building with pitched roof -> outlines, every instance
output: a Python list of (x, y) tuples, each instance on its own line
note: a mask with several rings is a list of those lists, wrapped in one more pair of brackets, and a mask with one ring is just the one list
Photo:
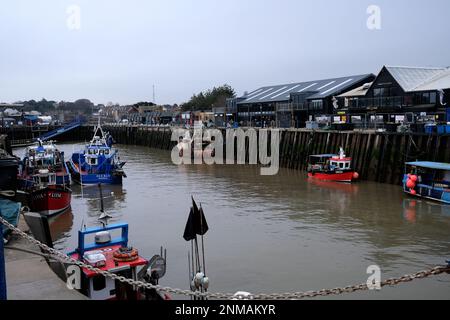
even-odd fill
[(351, 119), (368, 117), (376, 122), (384, 123), (407, 122), (450, 122), (450, 68), (411, 67), (395, 66), (384, 66), (372, 84), (364, 90), (360, 88), (351, 92), (347, 92), (338, 96), (340, 109), (349, 113)]
[(259, 88), (241, 97), (227, 100), (227, 110), (225, 113), (231, 114), (236, 113), (239, 122), (254, 126), (271, 126), (287, 127), (291, 126), (302, 127), (308, 119), (327, 114), (332, 114), (336, 106), (335, 97), (340, 94), (358, 87), (366, 83), (374, 80), (375, 76), (372, 74), (359, 75), (336, 78), (279, 85), (267, 86)]

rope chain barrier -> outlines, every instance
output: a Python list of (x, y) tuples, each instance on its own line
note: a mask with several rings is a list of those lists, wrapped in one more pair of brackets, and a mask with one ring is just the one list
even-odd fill
[[(99, 269), (70, 257), (64, 253), (48, 246), (42, 243), (18, 228), (15, 227), (0, 216), (0, 223), (7, 227), (31, 243), (36, 245), (61, 262), (78, 266), (89, 270), (103, 276), (140, 288), (157, 290), (163, 292), (193, 297), (203, 299), (209, 298), (223, 300), (296, 300), (321, 296), (321, 297), (370, 290), (366, 283), (331, 289), (324, 289), (316, 291), (312, 291), (265, 294), (266, 293), (254, 294), (212, 293), (208, 292), (201, 292), (161, 286), (141, 281), (135, 280)], [(402, 283), (406, 283), (418, 279), (423, 279), (428, 277), (450, 272), (450, 260), (447, 266), (437, 266), (430, 269), (399, 277), (385, 280), (380, 283), (381, 287), (398, 285)]]

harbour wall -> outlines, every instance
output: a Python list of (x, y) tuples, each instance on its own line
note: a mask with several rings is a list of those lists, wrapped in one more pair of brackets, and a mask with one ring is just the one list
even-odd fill
[[(307, 167), (308, 155), (317, 154), (338, 153), (339, 147), (343, 147), (349, 157), (353, 158), (353, 167), (359, 174), (361, 179), (384, 183), (397, 184), (401, 183), (405, 162), (419, 160), (425, 161), (450, 162), (450, 135), (446, 135), (411, 133), (396, 133), (365, 131), (315, 131), (299, 129), (281, 129), (280, 134), (280, 167), (305, 171)], [(171, 141), (172, 132), (169, 127), (124, 126), (103, 126), (104, 130), (110, 132), (117, 143), (122, 144), (146, 146), (166, 150), (170, 150), (176, 145), (176, 141)], [(93, 133), (93, 126), (83, 126), (65, 133), (55, 139), (59, 142), (80, 141), (89, 141)], [(225, 129), (222, 129), (223, 139), (226, 142)], [(20, 134), (16, 132), (16, 138)], [(235, 154), (237, 146), (235, 143)]]

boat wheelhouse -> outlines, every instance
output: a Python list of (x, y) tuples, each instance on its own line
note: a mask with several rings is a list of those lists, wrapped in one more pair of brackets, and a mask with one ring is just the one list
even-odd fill
[(410, 162), (406, 163), (406, 172), (403, 178), (403, 188), (404, 192), (413, 196), (425, 198), (445, 203), (450, 204), (450, 163), (443, 163), (423, 161), (418, 161), (416, 162)]
[(104, 184), (122, 184), (122, 178), (127, 176), (126, 175), (123, 169), (125, 162), (121, 162), (116, 149), (111, 148), (112, 144), (112, 137), (103, 131), (99, 123), (94, 132), (94, 136), (88, 145), (87, 144), (83, 150), (72, 154), (70, 161), (68, 161), (69, 169), (72, 175), (73, 180), (83, 185), (103, 183)]
[(322, 180), (326, 181), (347, 182), (351, 182), (358, 179), (359, 175), (351, 168), (352, 159), (346, 156), (342, 148), (341, 147), (339, 155), (333, 154), (329, 154), (313, 155), (309, 156), (308, 171), (308, 175), (310, 178)]
[(38, 145), (30, 146), (26, 148), (24, 157), (19, 168), (19, 174), (20, 186), (25, 189), (32, 188), (35, 183), (33, 176), (37, 174), (42, 170), (46, 170), (50, 173), (53, 173), (56, 180), (54, 184), (59, 185), (64, 185), (68, 187), (71, 185), (71, 178), (69, 170), (64, 160), (64, 152), (58, 150), (58, 148), (54, 145), (53, 141), (43, 142), (38, 139)]

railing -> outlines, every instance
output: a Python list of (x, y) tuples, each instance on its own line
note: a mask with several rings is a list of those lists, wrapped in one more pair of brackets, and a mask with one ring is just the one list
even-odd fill
[(369, 108), (385, 109), (390, 108), (400, 108), (406, 106), (413, 106), (412, 101), (409, 101), (402, 96), (396, 96), (394, 97), (384, 97), (366, 98), (362, 98), (355, 100), (349, 101), (348, 107), (356, 109)]
[(276, 105), (277, 112), (288, 112), (297, 111), (308, 110), (309, 108), (308, 109), (309, 104), (307, 103), (280, 103)]

